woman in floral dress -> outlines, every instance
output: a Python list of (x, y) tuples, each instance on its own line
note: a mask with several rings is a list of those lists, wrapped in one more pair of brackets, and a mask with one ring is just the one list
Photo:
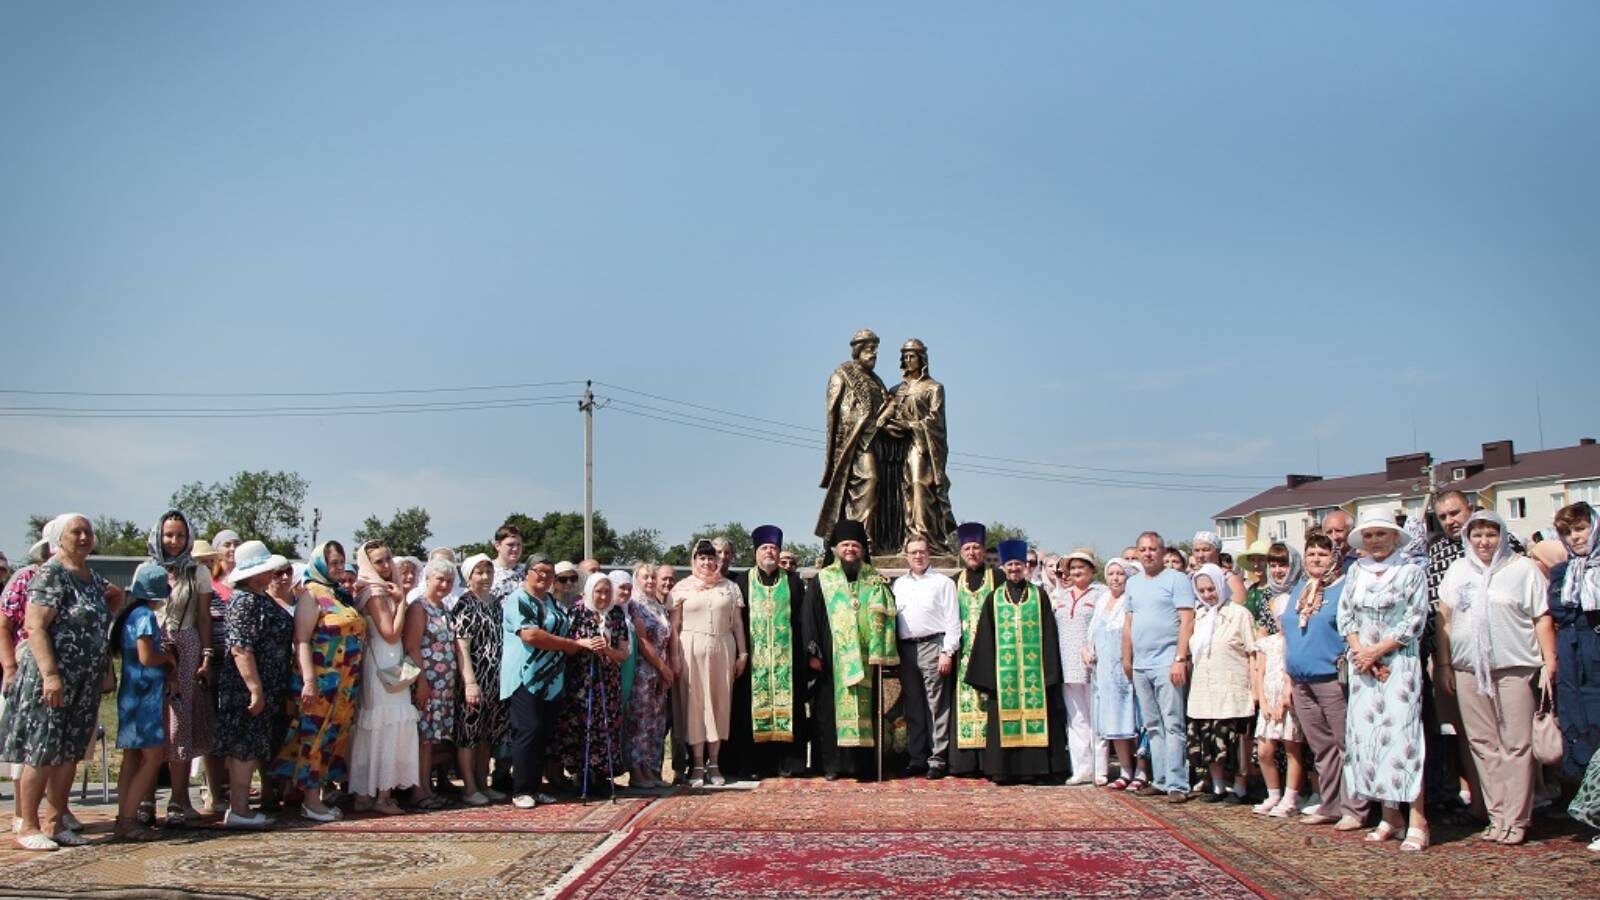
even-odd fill
[[(1350, 569), (1338, 609), (1337, 624), (1349, 647), (1350, 687), (1346, 724), (1344, 776), (1353, 797), (1384, 802), (1383, 820), (1367, 839), (1379, 843), (1404, 832), (1401, 850), (1420, 851), (1429, 845), (1429, 831), (1422, 798), (1424, 749), (1421, 709), (1421, 659), (1418, 648), (1428, 609), (1424, 570), (1397, 553), (1405, 534), (1397, 524), (1381, 515), (1364, 515), (1350, 538), (1352, 547), (1366, 552)], [(1410, 803), (1410, 827), (1399, 811), (1399, 803)]]
[(568, 658), (565, 679), (565, 703), (556, 725), (556, 748), (565, 768), (575, 774), (586, 795), (607, 796), (612, 789), (612, 779), (624, 770), (621, 715), (621, 664), (629, 654), (629, 637), (625, 612), (611, 603), (613, 587), (609, 579), (601, 573), (588, 576), (581, 601), (574, 611), (570, 637), (579, 642), (598, 636), (605, 638), (606, 648), (594, 654), (576, 654)]
[(416, 681), (415, 700), (418, 708), (419, 766), (419, 788), (414, 793), (416, 807), (425, 810), (440, 809), (447, 805), (444, 799), (432, 791), (430, 775), (432, 771), (435, 745), (454, 740), (458, 667), (456, 637), (443, 602), (455, 584), (454, 565), (444, 560), (434, 560), (425, 566), (423, 596), (406, 612), (405, 650), (423, 673)]
[(633, 633), (637, 636), (641, 663), (637, 669), (629, 701), (625, 730), (627, 763), (630, 770), (630, 787), (665, 787), (668, 783), (661, 779), (665, 737), (671, 714), (671, 690), (674, 680), (670, 649), (671, 641), (671, 618), (657, 594), (653, 566), (646, 563), (635, 567), (633, 578), (636, 588), (625, 612), (631, 617)]
[(507, 795), (488, 786), (488, 770), (490, 757), (495, 747), (505, 739), (509, 722), (508, 709), (500, 697), (500, 673), (503, 638), (501, 610), (491, 592), (495, 571), (493, 562), (487, 555), (477, 554), (464, 561), (461, 567), (465, 589), (449, 616), (455, 634), (461, 679), (455, 718), (455, 740), (457, 748), (457, 764), (465, 785), (464, 803), (480, 805), (505, 799)]
[(311, 820), (325, 822), (339, 818), (339, 812), (322, 798), (331, 783), (349, 781), (348, 755), (360, 690), (361, 660), (366, 621), (334, 577), (345, 565), (344, 547), (334, 540), (316, 547), (305, 570), (305, 590), (297, 596), (295, 607), (295, 643), (296, 665), (290, 689), (299, 696), (300, 708), (291, 725), (282, 750), (271, 772), (274, 778), (286, 780), (304, 793), (302, 814)]

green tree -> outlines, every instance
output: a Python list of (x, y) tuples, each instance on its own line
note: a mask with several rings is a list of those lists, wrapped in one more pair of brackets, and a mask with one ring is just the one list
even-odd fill
[(301, 537), (303, 517), (301, 512), (310, 484), (296, 472), (259, 472), (241, 471), (224, 481), (206, 485), (197, 481), (182, 486), (172, 495), (171, 505), (185, 512), (201, 536), (211, 535), (224, 528), (232, 528), (246, 540), (262, 540), (275, 552), (297, 557), (296, 545)]
[(675, 544), (663, 551), (659, 558), (660, 563), (676, 566), (686, 566), (690, 564), (690, 556), (689, 547), (684, 544)]
[(37, 542), (42, 536), (42, 529), (49, 521), (51, 517), (38, 514), (31, 514), (28, 518), (28, 528), (27, 537), (30, 544)]
[(822, 543), (786, 542), (782, 549), (795, 555), (801, 565), (810, 566), (819, 562), (823, 554)]
[(1032, 543), (1024, 529), (997, 521), (989, 523), (986, 527), (987, 533), (987, 541), (989, 546), (997, 546), (1000, 542), (1010, 540), (1020, 540)]
[(660, 542), (660, 533), (658, 529), (639, 528), (620, 536), (617, 540), (618, 549), (611, 561), (618, 564), (632, 564), (657, 560), (663, 552)]
[(732, 521), (719, 526), (709, 523), (704, 525), (693, 534), (691, 543), (704, 539), (708, 540), (720, 537), (728, 539), (732, 543), (734, 550), (733, 566), (750, 566), (754, 564), (754, 549), (749, 531), (740, 522)]
[(97, 516), (92, 520), (96, 541), (95, 554), (105, 556), (137, 556), (142, 557), (148, 555), (147, 535), (136, 523), (107, 516)]
[[(524, 537), (524, 558), (535, 553), (542, 553), (554, 561), (564, 560), (576, 563), (583, 558), (583, 515), (577, 512), (548, 512), (541, 518), (536, 520), (518, 511), (507, 516), (501, 524), (515, 526)], [(594, 518), (594, 556), (603, 562), (616, 561), (620, 553), (619, 538), (600, 512), (596, 511)], [(461, 552), (484, 552), (492, 557), (495, 552), (491, 543), (462, 544)]]
[(386, 525), (374, 515), (369, 515), (361, 526), (354, 531), (354, 539), (357, 544), (376, 539), (381, 540), (397, 555), (408, 555), (420, 558), (426, 555), (426, 541), (431, 535), (430, 516), (424, 507), (416, 506), (403, 510), (398, 510)]

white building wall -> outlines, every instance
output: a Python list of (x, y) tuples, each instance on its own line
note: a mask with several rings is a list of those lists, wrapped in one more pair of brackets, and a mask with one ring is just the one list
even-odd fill
[(1259, 536), (1271, 542), (1281, 541), (1298, 549), (1303, 549), (1307, 525), (1310, 520), (1310, 512), (1302, 509), (1276, 510), (1261, 513)]
[(1498, 487), (1495, 491), (1495, 510), (1506, 522), (1511, 531), (1526, 542), (1535, 531), (1553, 532), (1552, 520), (1556, 511), (1565, 504), (1566, 488), (1561, 482), (1554, 480), (1524, 482)]

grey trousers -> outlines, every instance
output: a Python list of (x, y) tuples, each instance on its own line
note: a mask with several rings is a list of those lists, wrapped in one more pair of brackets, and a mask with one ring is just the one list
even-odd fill
[(1370, 801), (1353, 799), (1344, 784), (1343, 775), (1347, 701), (1343, 686), (1336, 678), (1325, 681), (1292, 684), (1292, 707), (1306, 743), (1310, 746), (1319, 778), (1319, 792), (1322, 798), (1321, 813), (1331, 815), (1348, 815), (1364, 820), (1370, 809)]
[[(1491, 675), (1496, 696), (1479, 694), (1473, 672), (1456, 670), (1454, 685), (1469, 748), (1479, 774), (1479, 786), (1492, 825), (1527, 828), (1532, 816), (1535, 761), (1532, 751), (1533, 721), (1537, 705), (1537, 667), (1514, 667), (1493, 670)], [(1499, 716), (1495, 708), (1495, 697), (1499, 699)]]
[(941, 675), (938, 670), (943, 641), (937, 639), (920, 641), (902, 640), (898, 643), (903, 702), (902, 706), (907, 722), (908, 751), (912, 765), (924, 764), (933, 769), (948, 769), (951, 726), (951, 704), (953, 692), (950, 683), (951, 676)]

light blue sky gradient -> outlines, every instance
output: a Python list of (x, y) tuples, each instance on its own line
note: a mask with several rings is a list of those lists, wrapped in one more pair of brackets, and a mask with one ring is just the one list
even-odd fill
[[(1538, 448), (1537, 386), (1548, 447), (1600, 431), (1593, 379), (1600, 255), (1598, 6), (1592, 3), (1246, 4), (870, 4), (834, 9), (770, 5), (24, 3), (0, 9), (0, 298), (6, 319), (0, 388), (75, 391), (346, 391), (592, 379), (737, 412), (821, 430), (824, 382), (856, 327), (872, 326), (886, 341), (880, 373), (896, 382), (894, 347), (919, 336), (947, 390), (956, 452), (1206, 476), (1114, 478), (1227, 487), (1223, 492), (1134, 489), (953, 472), (956, 517), (1019, 523), (1048, 547), (1118, 549), (1146, 526), (1185, 537), (1219, 509), (1297, 470), (1367, 472), (1416, 444), (1442, 459), (1503, 437)], [(294, 468), (309, 478), (326, 534), (345, 537), (366, 513), (424, 504), (442, 541), (483, 540), (506, 512), (581, 509), (581, 419), (572, 406), (395, 416), (196, 420), (0, 419), (0, 548), (20, 552), (26, 515), (76, 509), (150, 522), (176, 485), (252, 468)], [(706, 521), (774, 522), (805, 539), (819, 507), (820, 452), (644, 419), (615, 405), (596, 416), (598, 505), (619, 530), (655, 526), (672, 543)], [(3, 406), (194, 407), (227, 401), (1, 396)], [(571, 388), (503, 392), (497, 396), (576, 396)], [(277, 398), (277, 404), (374, 402)]]

